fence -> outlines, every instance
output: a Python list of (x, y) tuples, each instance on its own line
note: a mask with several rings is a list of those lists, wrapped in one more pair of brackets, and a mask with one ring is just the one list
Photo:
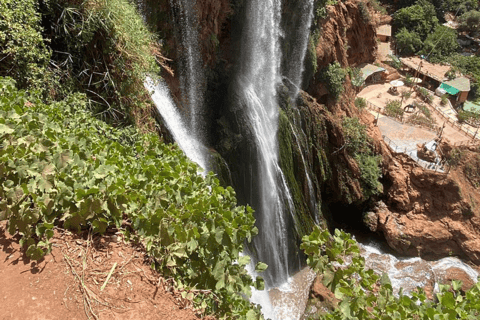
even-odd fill
[[(445, 166), (446, 164), (444, 160), (443, 153), (438, 144), (436, 150), (440, 152), (440, 157), (437, 156), (435, 163), (425, 161), (417, 157), (417, 150), (409, 150), (405, 147), (399, 147), (396, 143), (386, 136), (382, 135), (383, 139), (393, 152), (399, 153), (403, 153), (407, 155), (419, 165), (425, 169), (430, 170), (436, 172), (445, 173)], [(448, 173), (449, 169), (447, 172)]]
[(377, 112), (381, 114), (397, 121), (401, 123), (402, 124), (406, 124), (410, 126), (419, 128), (427, 130), (437, 134), (440, 132), (441, 127), (434, 125), (429, 126), (425, 125), (416, 124), (407, 122), (402, 118), (404, 117), (392, 117), (384, 112), (384, 110), (379, 107), (368, 101), (367, 102), (367, 108), (375, 112)]
[[(474, 139), (475, 137), (477, 140), (480, 139), (480, 137), (479, 136), (475, 136), (475, 133), (470, 132), (470, 131), (465, 125), (461, 125), (456, 121), (450, 119), (449, 115), (444, 113), (440, 106), (432, 103), (431, 105), (437, 113), (445, 119), (448, 124), (464, 133), (467, 137)], [(456, 111), (449, 100), (447, 100), (448, 107), (456, 113), (458, 113)], [(435, 95), (432, 91), (426, 88), (423, 88), (430, 93), (430, 94)], [(479, 144), (480, 142), (477, 141), (472, 144)]]

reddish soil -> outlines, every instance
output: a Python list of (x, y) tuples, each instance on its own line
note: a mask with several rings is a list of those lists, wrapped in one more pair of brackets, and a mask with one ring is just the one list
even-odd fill
[[(5, 222), (0, 222), (0, 299), (1, 303), (0, 319), (36, 319), (40, 320), (67, 319), (152, 319), (191, 320), (198, 319), (188, 300), (181, 299), (181, 293), (172, 288), (172, 281), (166, 281), (157, 273), (152, 270), (145, 259), (145, 253), (142, 247), (123, 242), (121, 235), (94, 236), (89, 238), (87, 234), (76, 235), (64, 230), (55, 230), (52, 253), (39, 262), (31, 261), (26, 257), (18, 242), (18, 237), (13, 237), (8, 234)], [(101, 290), (110, 272), (112, 273), (103, 291)]]

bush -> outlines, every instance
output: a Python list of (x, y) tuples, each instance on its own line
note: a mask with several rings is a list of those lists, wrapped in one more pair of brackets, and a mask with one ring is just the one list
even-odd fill
[(428, 119), (433, 120), (432, 117), (430, 109), (426, 106), (420, 103), (415, 103), (415, 105)]
[[(86, 109), (85, 96), (73, 94), (64, 101), (46, 105), (34, 97), (15, 89), (12, 81), (0, 79), (0, 142), (0, 220), (8, 220), (8, 230), (11, 235), (19, 232), (21, 245), (26, 245), (28, 258), (37, 259), (50, 251), (54, 224), (75, 230), (91, 228), (93, 232), (104, 232), (108, 226), (122, 227), (123, 220), (129, 221), (133, 229), (132, 237), (140, 239), (165, 276), (174, 277), (179, 285), (208, 291), (194, 298), (196, 304), (207, 311), (242, 316), (253, 312), (244, 296), (249, 296), (254, 284), (244, 269), (249, 257), (238, 257), (245, 244), (257, 233), (251, 208), (237, 206), (235, 192), (231, 187), (223, 188), (211, 172), (204, 179), (198, 172), (198, 166), (186, 158), (177, 147), (163, 144), (155, 134), (141, 134), (131, 127), (116, 129), (92, 117)], [(258, 279), (258, 287), (263, 285)]]
[(335, 296), (339, 300), (334, 310), (327, 312), (317, 309), (311, 319), (333, 320), (356, 319), (360, 320), (381, 319), (477, 319), (479, 315), (480, 281), (466, 292), (462, 291), (462, 281), (452, 281), (451, 285), (440, 284), (434, 301), (428, 300), (425, 292), (422, 288), (418, 288), (407, 295), (403, 294), (403, 289), (397, 294), (393, 293), (391, 282), (387, 274), (378, 275), (373, 270), (365, 268), (365, 260), (360, 254), (360, 248), (351, 235), (338, 229), (332, 234), (315, 226), (311, 234), (303, 237), (301, 247), (307, 257), (307, 264), (318, 274), (322, 276), (321, 281)]
[(21, 88), (25, 88), (32, 85), (38, 88), (42, 88), (45, 77), (45, 73), (50, 57), (50, 52), (46, 47), (42, 36), (41, 17), (37, 11), (37, 1), (33, 0), (2, 0), (0, 7), (0, 76), (9, 76), (15, 79)]
[(354, 157), (360, 169), (362, 190), (364, 198), (367, 199), (371, 196), (381, 193), (383, 189), (379, 179), (381, 176), (381, 170), (380, 165), (382, 158), (373, 154), (371, 138), (366, 134), (366, 126), (360, 123), (359, 118), (354, 118), (344, 117), (342, 124), (347, 152)]
[(433, 95), (426, 89), (422, 87), (418, 87), (417, 92), (420, 98), (425, 102), (431, 104), (433, 101)]
[(396, 42), (399, 54), (407, 56), (415, 54), (417, 52), (423, 47), (423, 43), (419, 35), (414, 31), (409, 31), (403, 27), (395, 34)]
[(401, 95), (405, 100), (407, 100), (411, 97), (412, 93), (411, 91), (403, 91)]
[(433, 59), (438, 58), (445, 59), (445, 57), (457, 51), (459, 47), (457, 40), (457, 34), (456, 30), (450, 28), (442, 25), (440, 25), (435, 28), (434, 32), (429, 34), (425, 40), (421, 53)]
[(476, 10), (474, 10), (467, 12), (458, 18), (460, 23), (461, 23), (460, 27), (464, 30), (467, 30), (471, 32), (475, 32), (480, 31), (480, 12)]
[(464, 151), (458, 148), (453, 148), (448, 154), (446, 157), (446, 161), (448, 165), (456, 167), (457, 166), (458, 166), (464, 157)]
[(361, 97), (357, 97), (355, 100), (355, 106), (360, 109), (364, 109), (367, 105), (367, 103), (366, 99)]
[(322, 70), (321, 77), (322, 81), (326, 83), (329, 91), (333, 96), (335, 100), (338, 100), (340, 96), (343, 92), (343, 86), (346, 76), (346, 72), (337, 61), (335, 61)]
[(402, 108), (401, 101), (399, 100), (388, 100), (386, 105), (385, 110), (386, 115), (392, 117), (396, 118), (400, 118), (402, 117), (404, 113), (404, 109)]
[(458, 114), (457, 115), (458, 120), (460, 123), (469, 122), (475, 122), (479, 120), (480, 118), (480, 114), (474, 112), (462, 110), (459, 110)]
[[(89, 0), (85, 1), (63, 0), (44, 1), (41, 9), (51, 41), (50, 46), (53, 50), (52, 63), (56, 66), (53, 70), (56, 76), (57, 84), (52, 90), (55, 94), (55, 99), (61, 99), (73, 91), (84, 92), (91, 101), (96, 113), (116, 122), (128, 122), (135, 120), (136, 112), (141, 113), (142, 108), (151, 106), (149, 98), (143, 85), (145, 74), (159, 72), (155, 56), (161, 61), (158, 41), (144, 24), (134, 5), (128, 0)], [(144, 113), (149, 114), (148, 110)]]
[(441, 100), (440, 104), (443, 106), (447, 105), (448, 103), (448, 96), (449, 95), (445, 94), (441, 96)]

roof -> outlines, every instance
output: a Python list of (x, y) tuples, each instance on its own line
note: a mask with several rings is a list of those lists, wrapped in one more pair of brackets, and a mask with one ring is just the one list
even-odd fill
[(391, 25), (386, 24), (386, 25), (379, 26), (377, 29), (377, 35), (391, 36), (392, 32), (391, 33), (392, 28)]
[(419, 57), (410, 57), (406, 58), (400, 58), (403, 64), (410, 68), (417, 70), (420, 63), (422, 63), (422, 67), (420, 69), (420, 73), (429, 77), (439, 82), (443, 82), (449, 79), (445, 78), (445, 73), (449, 71), (451, 68), (450, 66), (438, 64), (433, 64)]
[(480, 104), (473, 102), (469, 101), (465, 101), (465, 102), (463, 106), (463, 110), (468, 111), (477, 112), (475, 113), (480, 113)]
[(359, 66), (359, 67), (361, 75), (364, 80), (371, 75), (378, 72), (382, 72), (386, 70), (385, 69), (381, 67), (376, 66), (371, 64), (363, 64)]
[(470, 81), (468, 78), (462, 77), (458, 77), (453, 80), (449, 81), (447, 81), (444, 83), (456, 89), (459, 91), (466, 92), (470, 91)]
[(449, 85), (445, 83), (442, 83), (440, 86), (440, 88), (445, 90), (445, 91), (451, 95), (455, 95), (461, 90), (456, 89), (456, 88)]

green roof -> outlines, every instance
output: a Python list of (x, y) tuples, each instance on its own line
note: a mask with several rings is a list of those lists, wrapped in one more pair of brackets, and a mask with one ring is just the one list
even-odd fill
[(463, 106), (463, 110), (467, 111), (471, 111), (476, 113), (480, 113), (480, 104), (473, 102), (469, 101), (465, 101), (465, 102)]
[(452, 95), (456, 95), (459, 91), (459, 90), (445, 83), (442, 83), (440, 86), (440, 88), (445, 90), (448, 93)]
[(366, 64), (361, 67), (360, 68), (361, 75), (364, 80), (371, 75), (375, 73), (385, 71), (385, 69), (381, 67), (376, 66), (371, 64)]
[(458, 77), (460, 78), (455, 78), (455, 79), (450, 81), (446, 81), (445, 84), (457, 89), (459, 91), (466, 92), (470, 91), (470, 82), (468, 78), (462, 77)]

